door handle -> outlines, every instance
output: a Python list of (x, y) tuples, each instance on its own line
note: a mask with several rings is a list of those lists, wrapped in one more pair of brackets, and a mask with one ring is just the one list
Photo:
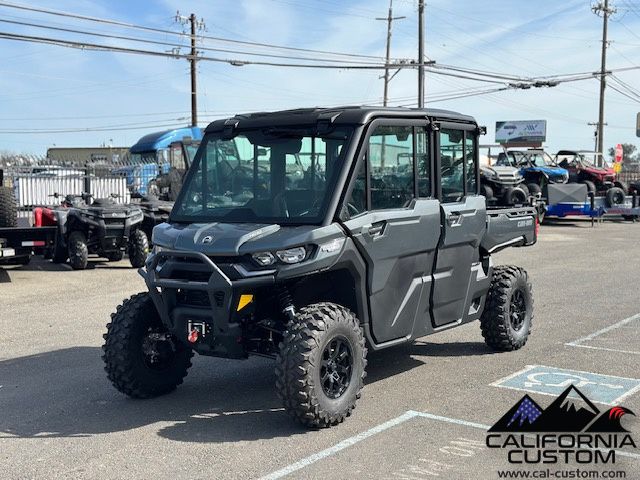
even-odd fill
[(376, 236), (380, 236), (383, 232), (386, 225), (386, 221), (380, 221), (374, 223), (366, 228), (366, 233), (370, 236), (372, 237)]

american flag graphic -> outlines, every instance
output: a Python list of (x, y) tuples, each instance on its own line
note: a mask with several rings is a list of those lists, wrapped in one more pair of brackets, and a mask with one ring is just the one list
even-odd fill
[(527, 397), (522, 400), (519, 407), (510, 420), (507, 426), (511, 426), (515, 421), (519, 420), (519, 426), (523, 425), (526, 420), (529, 424), (533, 424), (537, 418), (541, 415), (542, 411)]

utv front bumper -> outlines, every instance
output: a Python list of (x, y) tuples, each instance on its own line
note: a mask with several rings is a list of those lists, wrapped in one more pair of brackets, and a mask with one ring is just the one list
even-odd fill
[[(238, 308), (241, 295), (275, 283), (274, 271), (249, 272), (231, 263), (216, 264), (211, 258), (199, 252), (171, 250), (162, 250), (150, 255), (145, 269), (140, 270), (156, 307), (164, 324), (179, 341), (190, 342), (190, 346), (200, 354), (233, 358), (245, 358), (247, 355), (242, 343), (242, 327), (240, 322), (243, 312)], [(188, 340), (190, 335), (194, 330), (198, 330), (197, 341)]]

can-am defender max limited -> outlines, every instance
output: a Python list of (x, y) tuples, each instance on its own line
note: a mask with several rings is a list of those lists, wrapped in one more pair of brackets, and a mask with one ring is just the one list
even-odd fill
[(363, 388), (367, 349), (379, 350), (478, 319), (487, 345), (496, 350), (509, 351), (521, 348), (527, 340), (533, 319), (533, 297), (527, 273), (517, 266), (493, 266), (491, 254), (503, 248), (536, 243), (535, 209), (528, 207), (487, 209), (485, 197), (479, 195), (478, 136), (482, 131), (472, 117), (447, 111), (348, 107), (332, 109), (310, 109), (243, 115), (210, 123), (168, 222), (154, 228), (154, 249), (142, 272), (149, 290), (126, 299), (113, 315), (105, 333), (104, 358), (108, 377), (118, 390), (138, 399), (167, 394), (184, 380), (194, 351), (204, 355), (243, 359), (255, 354), (275, 358), (276, 388), (288, 413), (307, 426), (333, 426), (350, 415)]

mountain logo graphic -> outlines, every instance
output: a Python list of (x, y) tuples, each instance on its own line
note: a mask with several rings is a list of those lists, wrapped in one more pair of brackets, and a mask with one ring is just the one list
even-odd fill
[(553, 432), (618, 433), (629, 432), (621, 424), (622, 417), (626, 414), (635, 415), (632, 411), (624, 407), (616, 406), (602, 412), (577, 388), (572, 385), (567, 389), (545, 409), (541, 408), (530, 396), (526, 395), (518, 402), (490, 428), (488, 432)]

